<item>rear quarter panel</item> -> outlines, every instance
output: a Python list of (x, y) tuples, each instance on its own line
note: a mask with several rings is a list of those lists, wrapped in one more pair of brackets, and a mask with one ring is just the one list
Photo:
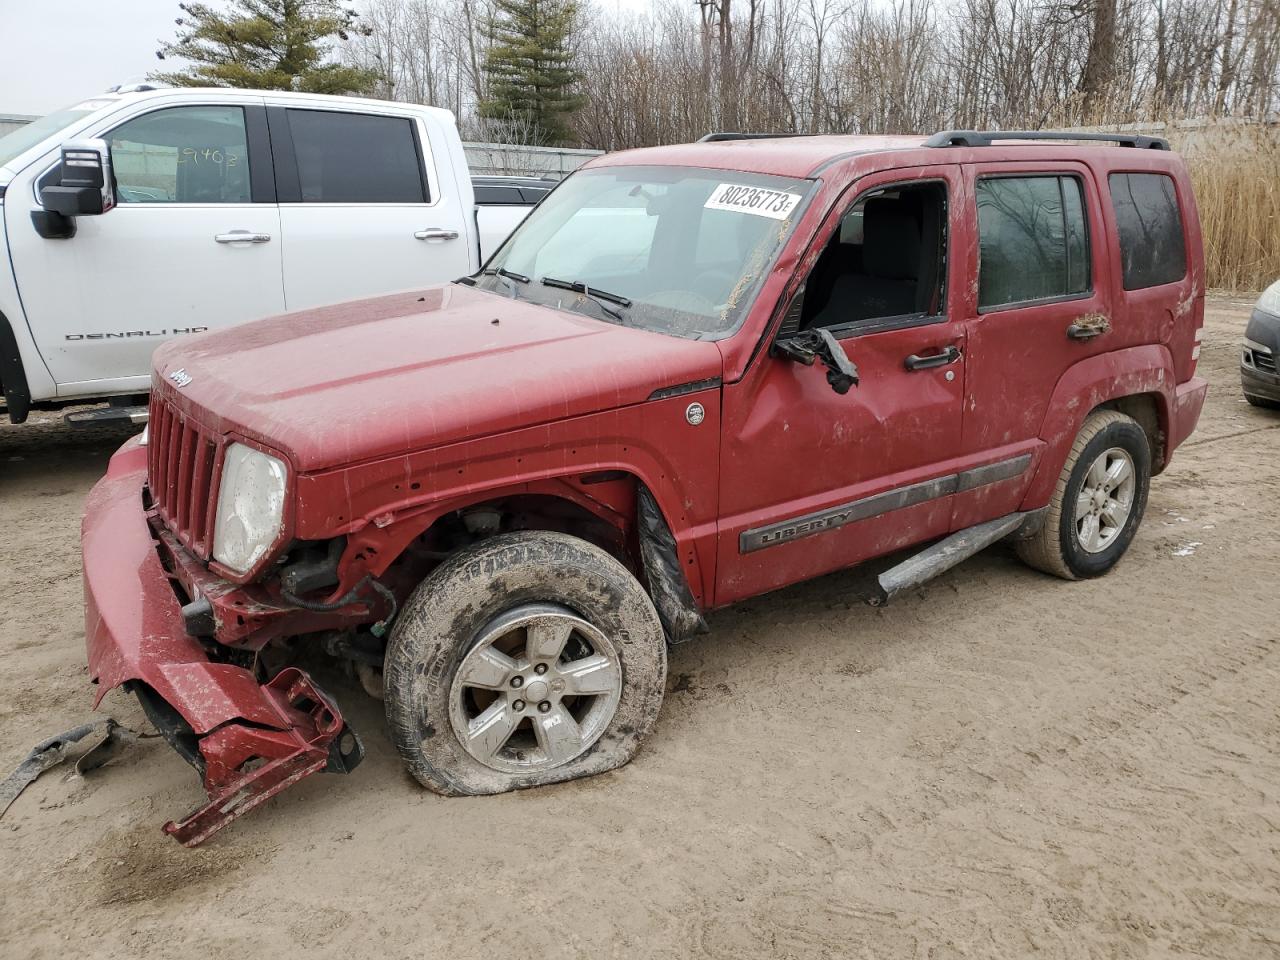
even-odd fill
[[(1036, 475), (1026, 493), (1022, 509), (1033, 509), (1047, 504), (1074, 439), (1088, 414), (1100, 405), (1126, 396), (1147, 395), (1154, 400), (1163, 435), (1164, 462), (1184, 438), (1177, 424), (1187, 419), (1178, 414), (1177, 386), (1191, 380), (1195, 370), (1200, 330), (1203, 324), (1205, 291), (1202, 238), (1198, 213), (1185, 162), (1177, 155), (1164, 151), (1127, 149), (1107, 151), (1088, 160), (1102, 198), (1101, 210), (1109, 263), (1111, 332), (1104, 338), (1111, 349), (1070, 366), (1056, 384), (1039, 433), (1047, 446)], [(1137, 290), (1125, 290), (1115, 209), (1110, 189), (1110, 175), (1118, 173), (1153, 173), (1169, 176), (1174, 184), (1183, 226), (1187, 271), (1179, 281)]]

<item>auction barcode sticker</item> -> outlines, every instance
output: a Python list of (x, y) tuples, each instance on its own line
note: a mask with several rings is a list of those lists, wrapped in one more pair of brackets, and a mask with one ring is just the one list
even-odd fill
[(745, 185), (722, 183), (717, 186), (704, 204), (704, 208), (746, 213), (781, 220), (785, 220), (802, 200), (801, 195)]

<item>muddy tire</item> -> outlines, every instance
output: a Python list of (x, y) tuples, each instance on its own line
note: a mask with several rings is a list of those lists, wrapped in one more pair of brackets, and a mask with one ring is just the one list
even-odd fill
[(448, 559), (417, 588), (392, 630), (384, 667), (385, 707), (392, 738), (410, 773), (425, 787), (446, 795), (484, 795), (564, 781), (608, 771), (629, 761), (653, 726), (662, 702), (666, 671), (666, 642), (655, 607), (637, 580), (611, 555), (580, 539), (552, 532), (522, 532), (493, 537)]
[(1149, 491), (1151, 454), (1147, 436), (1136, 420), (1115, 411), (1100, 411), (1088, 416), (1071, 449), (1058, 480), (1043, 527), (1034, 537), (1014, 543), (1019, 557), (1031, 567), (1071, 581), (1096, 577), (1108, 572), (1125, 553), (1143, 517)]

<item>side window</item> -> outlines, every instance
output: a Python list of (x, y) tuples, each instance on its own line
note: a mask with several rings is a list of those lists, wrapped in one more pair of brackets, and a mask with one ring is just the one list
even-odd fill
[(1124, 290), (1133, 290), (1181, 280), (1187, 274), (1184, 232), (1172, 178), (1162, 174), (1128, 173), (1110, 175), (1109, 184), (1118, 230)]
[(512, 186), (474, 185), (474, 198), (477, 205), (523, 205), (524, 199), (520, 190)]
[(943, 315), (946, 265), (946, 186), (940, 182), (923, 182), (876, 189), (858, 199), (843, 216), (806, 281), (804, 302), (798, 329), (855, 325), (890, 318), (925, 318)]
[(177, 203), (251, 203), (247, 140), (243, 108), (236, 106), (186, 106), (161, 109), (129, 121), (107, 134), (118, 202), (142, 204)]
[(979, 270), (979, 309), (987, 309), (1035, 301), (1075, 296), (1089, 291), (1091, 283), (1088, 238), (1081, 187), (1077, 177), (1036, 176), (1032, 177), (995, 177), (978, 179), (976, 190), (980, 243)]
[(288, 109), (287, 118), (296, 158), (303, 202), (331, 203), (428, 203), (420, 156), (412, 119), (330, 111)]

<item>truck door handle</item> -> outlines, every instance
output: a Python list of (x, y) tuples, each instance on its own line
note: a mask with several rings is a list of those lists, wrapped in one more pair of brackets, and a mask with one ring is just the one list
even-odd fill
[(271, 241), (271, 234), (254, 232), (246, 230), (233, 230), (228, 232), (214, 235), (214, 241), (220, 244), (247, 243), (265, 243)]
[(459, 236), (459, 232), (455, 230), (451, 230), (440, 228), (428, 228), (414, 233), (414, 238), (426, 241), (456, 240)]
[(941, 353), (922, 356), (914, 353), (905, 359), (904, 364), (907, 370), (911, 371), (941, 367), (957, 361), (961, 356), (961, 352), (955, 345), (946, 347)]
[(1084, 315), (1078, 318), (1068, 326), (1066, 333), (1068, 338), (1079, 341), (1086, 341), (1106, 333), (1110, 330), (1110, 321), (1105, 315), (1098, 313)]

